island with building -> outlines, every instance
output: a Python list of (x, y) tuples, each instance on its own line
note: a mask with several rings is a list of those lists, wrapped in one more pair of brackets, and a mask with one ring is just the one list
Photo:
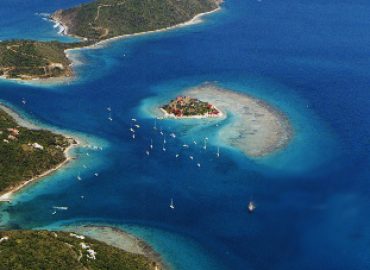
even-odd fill
[(69, 43), (54, 41), (12, 40), (0, 42), (0, 77), (7, 79), (32, 80), (56, 78), (67, 78), (73, 76), (73, 71), (71, 67), (72, 61), (68, 57), (65, 50), (91, 47), (100, 42), (121, 37), (158, 31), (162, 31), (196, 22), (199, 17), (207, 13), (219, 9), (222, 0), (106, 0), (96, 0), (79, 6), (57, 11), (49, 17), (63, 28), (63, 34), (79, 38), (79, 41)]
[[(263, 100), (243, 92), (232, 89), (226, 89), (214, 83), (208, 82), (188, 89), (184, 89), (178, 97), (167, 104), (158, 106), (149, 110), (158, 118), (158, 107), (162, 113), (163, 118), (172, 118), (176, 119), (189, 118), (202, 118), (215, 117), (215, 121), (220, 121), (217, 125), (217, 132), (218, 142), (223, 143), (223, 147), (231, 147), (239, 150), (249, 157), (256, 158), (264, 157), (277, 152), (288, 145), (293, 136), (293, 128), (287, 116), (276, 107)], [(147, 102), (150, 104), (160, 104), (158, 100), (155, 102)], [(222, 123), (228, 116), (233, 116), (226, 122)]]
[(199, 118), (218, 117), (222, 117), (223, 113), (217, 108), (213, 105), (207, 102), (199, 100), (199, 99), (188, 96), (178, 96), (167, 104), (160, 107), (160, 109), (163, 113), (165, 118)]
[(0, 106), (0, 201), (10, 201), (12, 194), (28, 184), (56, 170), (68, 162), (71, 158), (67, 153), (72, 147), (77, 145), (77, 141), (73, 138), (59, 134), (43, 129), (37, 129), (20, 125), (14, 118), (15, 113), (3, 106)]
[(36, 270), (43, 269), (50, 269), (67, 270), (78, 269), (93, 270), (97, 269), (144, 270), (159, 270), (164, 269), (160, 264), (144, 255), (126, 251), (126, 250), (108, 244), (83, 235), (70, 232), (59, 231), (15, 230), (9, 231), (0, 231), (0, 247), (1, 251), (0, 262), (0, 269)]

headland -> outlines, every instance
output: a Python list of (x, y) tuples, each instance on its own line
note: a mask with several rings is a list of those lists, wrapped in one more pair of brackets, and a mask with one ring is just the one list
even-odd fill
[(37, 181), (61, 168), (73, 159), (69, 153), (72, 148), (79, 145), (79, 141), (74, 138), (39, 128), (23, 119), (18, 114), (0, 103), (0, 157), (1, 161), (0, 170), (0, 201), (7, 202), (11, 200), (13, 194), (33, 182)]

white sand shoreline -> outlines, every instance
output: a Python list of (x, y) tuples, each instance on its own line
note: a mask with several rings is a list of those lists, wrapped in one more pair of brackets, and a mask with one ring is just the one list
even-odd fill
[[(72, 149), (76, 147), (81, 146), (81, 142), (80, 140), (66, 134), (62, 134), (60, 131), (54, 132), (61, 135), (69, 139), (72, 139), (75, 143), (70, 144), (64, 151), (65, 160), (54, 167), (44, 172), (43, 173), (23, 182), (10, 190), (0, 195), (0, 202), (10, 202), (14, 194), (30, 184), (38, 181), (42, 178), (51, 174), (63, 167), (75, 158), (73, 158), (70, 153)], [(45, 128), (39, 127), (28, 121), (15, 111), (4, 104), (0, 103), (0, 109), (3, 109), (7, 113), (14, 118), (18, 125), (25, 127), (29, 129), (39, 130), (43, 130)]]

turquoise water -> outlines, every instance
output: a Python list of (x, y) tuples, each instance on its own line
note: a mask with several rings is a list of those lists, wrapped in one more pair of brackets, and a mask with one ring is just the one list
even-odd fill
[[(368, 48), (370, 43), (369, 4), (364, 1), (351, 2), (314, 0), (309, 2), (285, 0), (281, 2), (227, 0), (221, 12), (207, 16), (204, 23), (177, 30), (116, 41), (98, 49), (75, 51), (71, 54), (81, 62), (76, 68), (77, 78), (70, 83), (51, 86), (0, 81), (0, 99), (21, 110), (30, 118), (86, 138), (90, 144), (104, 146), (102, 151), (85, 148), (75, 149), (76, 161), (43, 181), (26, 189), (15, 198), (11, 205), (3, 205), (1, 220), (4, 228), (53, 228), (57, 225), (76, 220), (87, 222), (97, 221), (121, 226), (148, 241), (176, 269), (369, 269), (369, 183), (369, 121), (370, 105)], [(218, 85), (262, 99), (284, 112), (292, 122), (294, 138), (287, 147), (266, 158), (252, 159), (221, 143), (215, 121), (159, 121), (158, 125), (168, 134), (175, 131), (177, 139), (167, 138), (166, 152), (161, 151), (163, 138), (152, 128), (154, 121), (149, 111), (157, 102), (174, 96), (185, 89), (208, 81), (216, 81)], [(81, 3), (76, 0), (46, 2), (40, 1), (3, 0), (0, 7), (0, 39), (14, 38), (67, 39), (58, 35), (52, 24), (34, 13), (49, 13), (56, 9)], [(204, 152), (199, 144), (185, 151), (180, 145), (209, 137), (209, 148)], [(141, 126), (133, 141), (129, 129), (132, 117), (137, 118)], [(177, 152), (190, 155), (203, 166), (199, 168), (189, 159), (175, 159)], [(256, 202), (257, 210), (252, 216), (247, 213), (246, 206), (251, 198)], [(53, 206), (68, 206), (69, 210), (52, 215)], [(154, 150), (149, 157), (144, 154), (153, 138)], [(108, 121), (107, 106), (112, 108), (112, 122)], [(172, 197), (177, 207), (172, 211), (168, 206)], [(214, 157), (219, 144), (222, 158)], [(27, 105), (22, 107), (21, 98), (27, 98)], [(232, 118), (217, 123), (222, 127)], [(82, 181), (75, 179), (80, 174)]]

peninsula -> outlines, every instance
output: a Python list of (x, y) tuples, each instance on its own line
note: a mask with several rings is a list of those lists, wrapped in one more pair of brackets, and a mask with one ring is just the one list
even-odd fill
[(74, 270), (84, 269), (88, 270), (103, 269), (112, 269), (131, 270), (135, 269), (146, 270), (160, 270), (163, 268), (154, 261), (141, 254), (135, 254), (94, 239), (78, 234), (68, 232), (32, 231), (0, 231), (0, 246), (1, 250), (0, 263), (0, 269), (38, 270), (43, 269)]
[(93, 40), (98, 41), (115, 37), (164, 29), (190, 21), (197, 15), (215, 10), (219, 7), (221, 0), (123, 0), (98, 0), (93, 2), (85, 4), (65, 10), (60, 10), (51, 15), (51, 18), (62, 25), (64, 29), (64, 33), (70, 35), (88, 40)]
[(63, 33), (80, 39), (80, 42), (66, 43), (54, 41), (49, 42), (28, 40), (13, 40), (0, 42), (0, 77), (11, 79), (30, 80), (71, 77), (73, 73), (71, 62), (64, 50), (88, 47), (104, 40), (131, 35), (164, 30), (189, 23), (200, 15), (219, 9), (222, 0), (109, 0), (97, 0), (92, 2), (84, 4), (64, 10), (59, 10), (50, 16), (50, 19), (55, 21), (63, 27)]
[(55, 77), (69, 77), (72, 75), (72, 71), (70, 67), (71, 62), (63, 51), (81, 46), (81, 43), (44, 42), (28, 40), (12, 40), (0, 42), (0, 76), (9, 79), (20, 79), (24, 80), (41, 79), (45, 79)]
[(11, 115), (9, 109), (0, 105), (0, 195), (0, 201), (9, 201), (12, 193), (20, 189), (29, 183), (56, 170), (70, 160), (67, 153), (69, 149), (77, 144), (76, 140), (47, 130), (35, 129), (30, 127), (20, 126)]
[(207, 102), (205, 102), (195, 98), (191, 98), (190, 96), (179, 96), (175, 98), (177, 99), (172, 100), (167, 104), (162, 106), (160, 109), (164, 114), (164, 117), (169, 118), (198, 118), (217, 117), (221, 117), (223, 116), (222, 112), (213, 105)]

